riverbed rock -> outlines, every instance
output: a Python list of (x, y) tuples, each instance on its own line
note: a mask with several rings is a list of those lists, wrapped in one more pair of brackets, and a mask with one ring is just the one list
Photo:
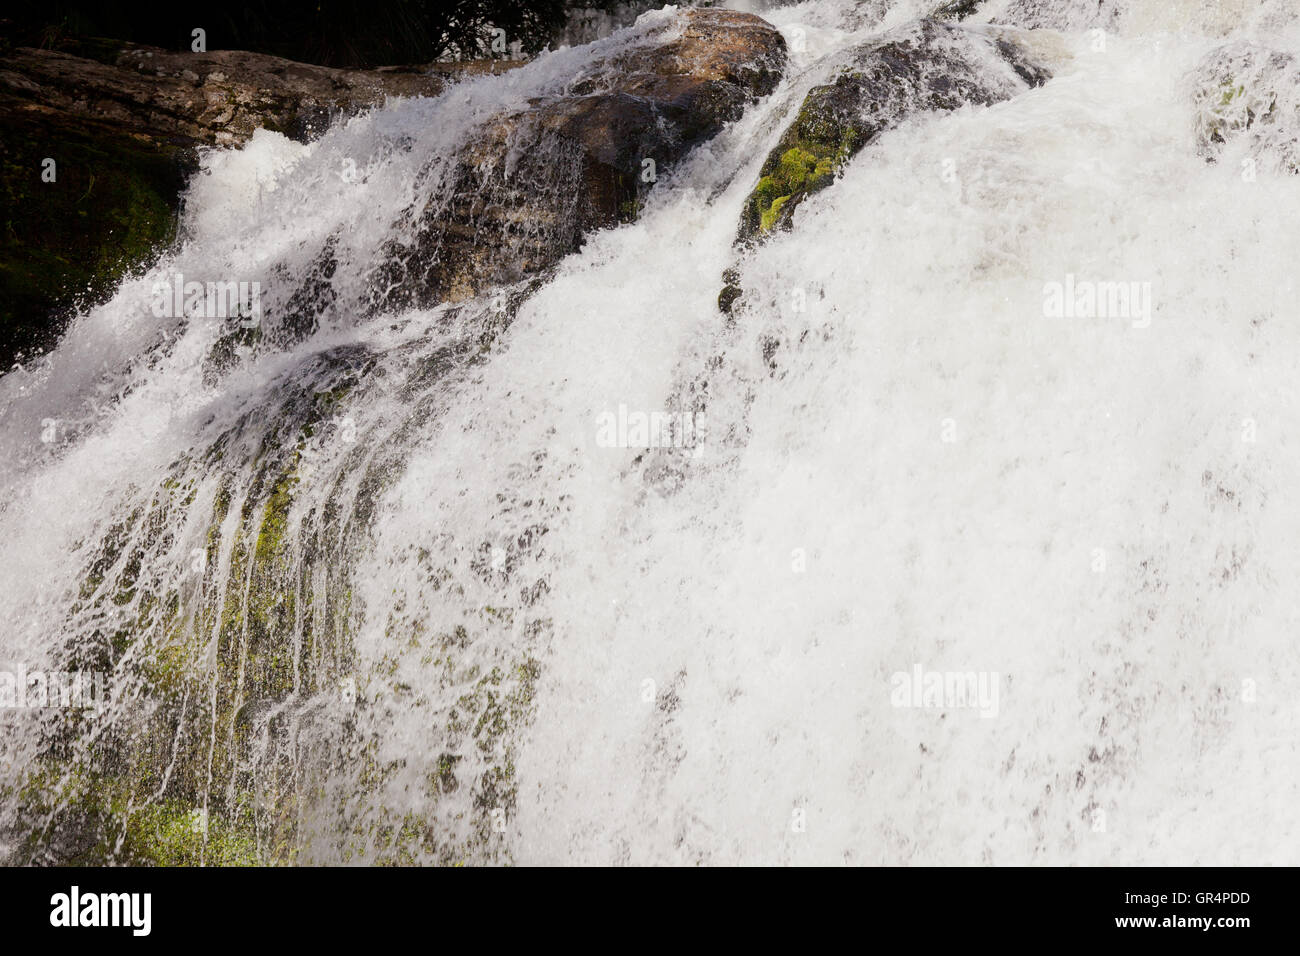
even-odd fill
[(815, 87), (807, 95), (795, 119), (768, 156), (742, 215), (738, 239), (743, 243), (790, 225), (794, 211), (806, 197), (832, 184), (838, 169), (877, 137), (920, 111), (952, 111), (968, 104), (990, 105), (1046, 82), (1050, 74), (1008, 35), (970, 31), (949, 23), (926, 19), (913, 23), (889, 37), (867, 43), (852, 52), (849, 63), (831, 83)]
[(1191, 97), (1194, 104), (1193, 122), (1198, 151), (1209, 161), (1219, 161), (1231, 143), (1239, 150), (1244, 176), (1265, 172), (1300, 174), (1300, 93), (1300, 64), (1292, 54), (1251, 43), (1237, 42), (1212, 50), (1190, 74)]
[(948, 0), (933, 10), (930, 14), (930, 19), (942, 21), (960, 21), (976, 13), (983, 0)]
[(389, 243), (374, 285), (387, 291), (377, 299), (384, 308), (460, 300), (493, 286), (517, 282), (576, 250), (590, 231), (635, 219), (646, 192), (694, 147), (740, 116), (747, 103), (774, 90), (786, 63), (786, 44), (779, 31), (755, 15), (723, 10), (686, 10), (656, 28), (632, 49), (587, 67), (560, 94), (532, 101), (528, 109), (496, 117), (459, 156), (450, 189), (410, 212), (409, 241)]
[(79, 40), (56, 50), (17, 48), (0, 57), (0, 105), (6, 113), (36, 113), (59, 127), (73, 119), (105, 126), (149, 146), (239, 145), (260, 128), (273, 129), (300, 141), (323, 129), (332, 117), (383, 103), (390, 96), (437, 96), (457, 76), (504, 72), (520, 61), (481, 61), (359, 70), (345, 70), (294, 62), (266, 54), (226, 50), (198, 53), (176, 52), (124, 42)]
[[(304, 140), (325, 128), (331, 118), (380, 103), (389, 96), (437, 95), (457, 76), (503, 71), (519, 63), (500, 61), (358, 71), (324, 68), (241, 51), (178, 53), (110, 41), (76, 41), (56, 50), (14, 49), (0, 55), (0, 119), (6, 124), (4, 218), (9, 224), (0, 261), (5, 307), (0, 317), (0, 359), (53, 338), (49, 310), (74, 298), (84, 302), (108, 291), (119, 276), (173, 236), (178, 195), (193, 165), (196, 146), (237, 146), (262, 127)], [(457, 158), (448, 188), (407, 214), (406, 238), (385, 245), (373, 273), (376, 309), (459, 300), (537, 274), (579, 246), (588, 232), (635, 218), (646, 191), (692, 148), (741, 115), (747, 103), (774, 90), (786, 63), (785, 41), (774, 27), (754, 15), (713, 9), (683, 11), (649, 27), (639, 43), (583, 68), (561, 92), (491, 120)], [(40, 183), (41, 164), (48, 157), (59, 165), (55, 182)]]
[(365, 71), (330, 69), (242, 51), (179, 53), (116, 41), (66, 40), (58, 49), (11, 48), (0, 52), (0, 172), (0, 223), (0, 369), (16, 356), (52, 344), (60, 325), (51, 315), (62, 307), (105, 295), (123, 274), (174, 235), (179, 195), (195, 165), (196, 147), (240, 145), (258, 128), (270, 128), (303, 141), (326, 127), (331, 117), (358, 111), (392, 96), (437, 95), (457, 76), (503, 71), (519, 64), (505, 61), (386, 68)]

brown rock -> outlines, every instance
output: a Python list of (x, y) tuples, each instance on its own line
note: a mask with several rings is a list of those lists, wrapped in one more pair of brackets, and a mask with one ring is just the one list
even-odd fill
[[(519, 63), (500, 61), (358, 71), (330, 69), (247, 52), (175, 53), (113, 41), (78, 40), (55, 50), (16, 48), (0, 54), (0, 167), (0, 222), (6, 226), (0, 237), (0, 368), (7, 368), (14, 357), (52, 344), (61, 324), (57, 314), (107, 295), (123, 272), (144, 260), (173, 237), (179, 194), (193, 168), (195, 146), (239, 145), (261, 126), (301, 139), (325, 126), (330, 116), (355, 112), (397, 95), (437, 95), (455, 75), (505, 71)], [(49, 182), (41, 177), (47, 160), (56, 163), (57, 177)]]
[(56, 124), (71, 121), (101, 123), (150, 145), (237, 145), (262, 126), (300, 139), (314, 128), (322, 128), (331, 114), (348, 113), (381, 103), (389, 96), (437, 96), (455, 75), (505, 71), (519, 63), (498, 61), (383, 68), (363, 71), (338, 69), (298, 63), (269, 55), (239, 51), (184, 53), (125, 43), (101, 43), (70, 44), (67, 50), (17, 48), (0, 58), (0, 115), (16, 112), (36, 113)]
[(516, 282), (577, 249), (589, 231), (634, 219), (652, 182), (643, 173), (661, 177), (687, 152), (741, 114), (746, 103), (775, 89), (786, 61), (785, 41), (776, 29), (756, 16), (726, 10), (687, 10), (631, 51), (587, 67), (561, 95), (534, 101), (528, 110), (499, 117), (460, 156), (450, 192), (435, 196), (423, 209), (411, 211), (410, 240), (390, 243), (374, 287), (399, 290), (375, 298), (385, 307), (458, 300), (499, 284)]
[[(313, 66), (248, 52), (175, 53), (123, 43), (84, 41), (56, 50), (15, 49), (0, 57), (0, 123), (25, 132), (1, 149), (6, 165), (34, 182), (44, 156), (61, 157), (59, 182), (44, 190), (12, 190), (5, 218), (22, 225), (8, 237), (0, 261), (0, 284), (9, 288), (12, 312), (0, 311), (0, 350), (34, 342), (23, 330), (43, 323), (50, 305), (80, 291), (103, 295), (122, 271), (172, 234), (176, 196), (197, 146), (240, 145), (262, 126), (302, 140), (337, 114), (355, 112), (396, 95), (438, 95), (456, 75), (503, 71), (520, 64), (500, 61), (355, 71)], [(746, 103), (773, 90), (786, 63), (785, 43), (777, 29), (754, 15), (718, 10), (687, 10), (655, 27), (634, 46), (599, 63), (588, 62), (558, 93), (532, 101), (526, 109), (491, 119), (455, 158), (445, 187), (393, 225), (399, 237), (380, 250), (360, 307), (383, 309), (464, 299), (492, 286), (534, 276), (577, 247), (589, 231), (634, 218), (646, 191), (692, 148), (741, 115)], [(268, 324), (277, 342), (310, 333), (322, 308), (335, 297), (333, 241), (325, 241), (314, 273), (291, 298), (291, 309)]]

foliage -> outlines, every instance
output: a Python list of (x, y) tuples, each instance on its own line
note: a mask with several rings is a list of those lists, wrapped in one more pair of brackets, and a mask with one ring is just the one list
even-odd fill
[[(510, 55), (512, 49), (529, 56), (550, 46), (563, 29), (570, 10), (613, 9), (618, 0), (444, 0), (434, 3), (411, 0), (255, 0), (240, 4), (209, 3), (152, 5), (126, 0), (53, 0), (15, 15), (16, 42), (23, 45), (57, 46), (63, 36), (104, 36), (176, 50), (190, 50), (194, 28), (205, 30), (207, 50), (238, 49), (272, 54), (303, 62), (355, 68)], [(506, 50), (492, 49), (495, 30), (503, 30)]]

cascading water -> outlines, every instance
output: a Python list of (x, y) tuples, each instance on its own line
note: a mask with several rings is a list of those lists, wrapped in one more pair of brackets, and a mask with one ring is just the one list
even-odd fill
[[(908, 115), (856, 155), (764, 243), (737, 250), (736, 227), (764, 160), (810, 89), (835, 77), (851, 47), (903, 30), (934, 3), (816, 1), (754, 9), (786, 34), (791, 60), (779, 88), (661, 177), (633, 223), (596, 233), (552, 271), (451, 304), (416, 307), (386, 260), (450, 200), (453, 156), (493, 117), (547, 95), (670, 21), (658, 11), (604, 40), (338, 123), (309, 146), (261, 131), (243, 149), (208, 153), (187, 192), (178, 246), (74, 323), (55, 352), (0, 378), (1, 665), (108, 674), (105, 709), (8, 711), (0, 748), (0, 852), (14, 862), (1166, 863), (1284, 862), (1295, 855), (1295, 650), (1300, 410), (1294, 283), (1300, 24), (1286, 0), (990, 0), (960, 26), (975, 37), (1011, 34), (1051, 67), (1051, 81), (992, 105)], [(155, 284), (177, 277), (258, 281), (266, 320), (257, 330), (155, 310)], [(601, 438), (626, 411), (670, 414), (691, 436), (680, 448)], [(913, 674), (979, 674), (980, 708), (909, 694)], [(1133, 289), (1121, 315), (1049, 308), (1052, 287), (1070, 297), (1093, 281)], [(719, 276), (735, 267), (744, 292), (728, 316), (718, 313)]]

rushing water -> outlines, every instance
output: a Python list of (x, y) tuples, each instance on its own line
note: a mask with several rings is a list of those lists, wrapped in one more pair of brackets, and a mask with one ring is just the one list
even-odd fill
[[(907, 24), (931, 4), (816, 0), (788, 7), (747, 4), (785, 32), (792, 58), (780, 88), (661, 178), (636, 223), (596, 234), (546, 278), (435, 309), (393, 307), (378, 293), (385, 251), (445, 189), (451, 155), (489, 117), (560, 88), (595, 59), (642, 39), (668, 16), (657, 12), (604, 40), (337, 124), (309, 146), (261, 131), (241, 150), (210, 153), (187, 192), (178, 247), (74, 323), (55, 352), (0, 378), (0, 668), (109, 673), (104, 711), (30, 710), (0, 716), (0, 849), (16, 861), (124, 860), (153, 839), (210, 862), (1054, 863), (1295, 862), (1297, 733), (1300, 422), (1296, 262), (1299, 25), (1288, 0), (989, 0), (965, 26), (1012, 25), (1054, 78), (999, 105), (911, 117), (853, 158), (836, 183), (799, 206), (793, 229), (742, 255), (732, 241), (759, 167), (811, 86), (831, 78), (849, 47)], [(152, 287), (177, 275), (259, 281), (266, 321), (257, 336), (232, 334), (230, 322), (155, 315)], [(601, 429), (619, 409), (676, 414), (692, 433), (684, 448), (609, 447)], [(1046, 316), (1047, 288), (1133, 282), (1125, 314)], [(915, 670), (978, 674), (982, 706), (898, 696)], [(716, 309), (721, 274), (735, 265), (745, 292), (729, 320)]]

